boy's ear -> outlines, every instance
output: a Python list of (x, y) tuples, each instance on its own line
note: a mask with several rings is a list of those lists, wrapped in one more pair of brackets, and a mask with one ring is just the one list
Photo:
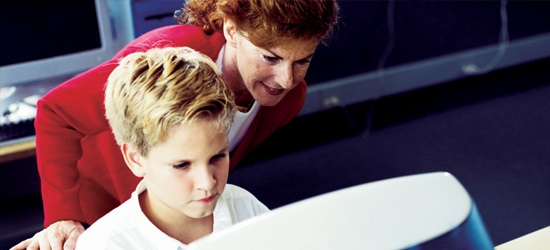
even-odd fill
[(226, 40), (227, 44), (228, 44), (233, 47), (236, 47), (236, 32), (237, 34), (236, 28), (233, 21), (227, 18), (225, 18), (224, 21), (223, 30), (224, 36)]
[(144, 177), (145, 175), (145, 169), (142, 163), (142, 156), (134, 149), (129, 145), (125, 143), (121, 145), (121, 150), (125, 161), (128, 166), (135, 176), (139, 177)]

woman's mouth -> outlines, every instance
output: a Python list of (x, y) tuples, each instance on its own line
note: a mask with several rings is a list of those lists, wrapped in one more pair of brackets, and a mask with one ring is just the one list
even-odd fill
[(274, 88), (272, 88), (264, 84), (262, 84), (265, 90), (268, 94), (276, 96), (282, 94), (284, 91), (284, 89)]

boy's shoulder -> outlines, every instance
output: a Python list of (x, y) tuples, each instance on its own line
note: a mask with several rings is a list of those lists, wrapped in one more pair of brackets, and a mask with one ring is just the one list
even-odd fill
[(79, 238), (79, 242), (88, 240), (98, 242), (102, 242), (107, 241), (112, 238), (120, 234), (120, 232), (126, 231), (130, 228), (135, 228), (134, 220), (129, 220), (133, 215), (132, 203), (128, 200), (102, 217), (91, 225)]
[(245, 189), (235, 185), (227, 183), (225, 187), (224, 191), (222, 195), (225, 198), (231, 198), (246, 197), (250, 197), (250, 196), (254, 197), (250, 192)]
[(264, 213), (269, 212), (269, 208), (260, 201), (252, 194), (248, 191), (240, 187), (230, 184), (226, 184), (222, 197), (229, 210), (234, 225), (236, 223)]
[(79, 238), (77, 244), (77, 249), (119, 249), (124, 249), (124, 246), (148, 246), (147, 242), (142, 241), (152, 236), (147, 236), (149, 226), (145, 215), (142, 213), (137, 200), (132, 200), (133, 197), (111, 211), (91, 225)]

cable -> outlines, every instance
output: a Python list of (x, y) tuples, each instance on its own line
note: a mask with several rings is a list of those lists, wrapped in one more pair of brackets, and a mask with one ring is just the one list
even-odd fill
[(377, 70), (377, 74), (379, 89), (378, 95), (373, 99), (371, 104), (367, 112), (366, 128), (363, 136), (368, 136), (371, 132), (375, 107), (378, 100), (383, 94), (385, 91), (385, 78), (384, 67), (395, 45), (395, 27), (394, 18), (395, 0), (389, 0), (387, 7), (387, 13), (388, 37), (388, 43), (385, 50), (380, 59), (378, 63)]
[(466, 74), (483, 74), (493, 70), (502, 59), (505, 53), (508, 46), (509, 40), (508, 28), (507, 5), (507, 0), (501, 0), (500, 5), (501, 26), (499, 40), (499, 46), (497, 54), (493, 58), (484, 68), (480, 68), (476, 65), (472, 63), (468, 64), (462, 66), (462, 72)]
[(379, 61), (377, 69), (379, 74), (379, 77), (383, 77), (383, 72), (385, 64), (395, 45), (394, 11), (395, 0), (391, 0), (389, 2), (388, 0), (387, 12), (387, 16), (388, 34), (389, 38), (388, 43), (384, 52)]

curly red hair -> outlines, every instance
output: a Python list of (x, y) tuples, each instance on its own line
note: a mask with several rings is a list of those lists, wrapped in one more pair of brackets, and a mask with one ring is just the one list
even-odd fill
[(322, 43), (326, 43), (338, 21), (339, 7), (335, 0), (188, 0), (182, 9), (175, 13), (175, 17), (180, 24), (189, 24), (203, 27), (206, 33), (210, 33), (223, 30), (223, 18), (228, 18), (234, 22), (238, 32), (244, 35), (255, 45), (263, 48), (275, 46), (292, 40), (309, 40), (314, 39)]

